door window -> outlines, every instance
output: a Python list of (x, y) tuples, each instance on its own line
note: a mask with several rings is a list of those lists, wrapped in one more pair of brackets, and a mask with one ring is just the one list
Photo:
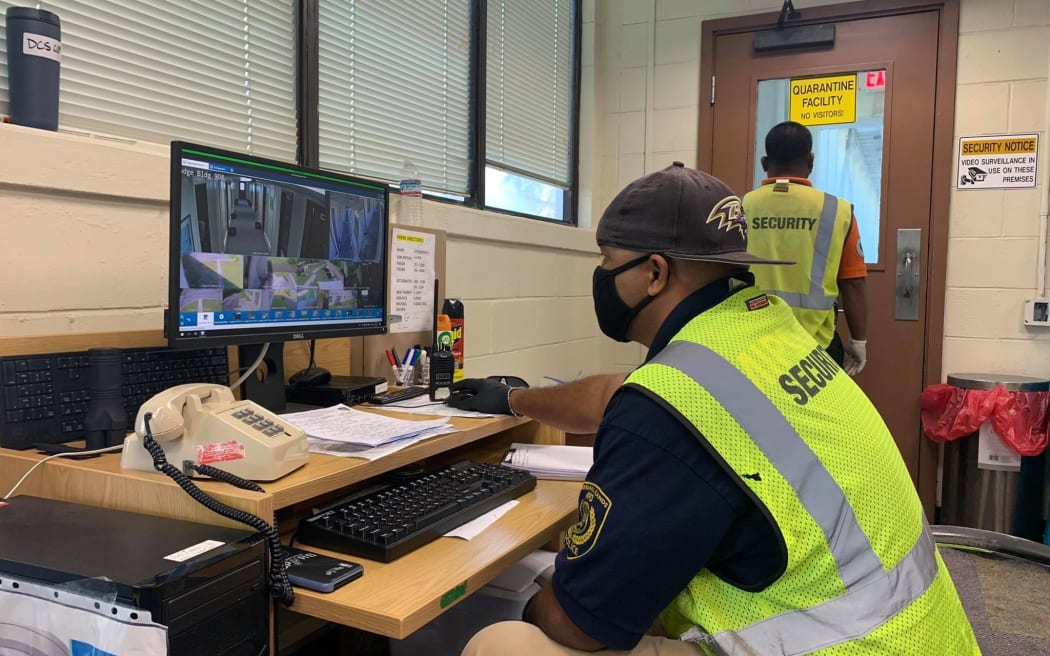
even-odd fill
[[(853, 204), (867, 264), (878, 263), (879, 248), (886, 70), (856, 72), (856, 113), (853, 122), (830, 124), (812, 124), (802, 120), (813, 134), (814, 168), (810, 178), (816, 188), (845, 199)], [(756, 188), (765, 178), (760, 158), (765, 154), (764, 137), (774, 125), (790, 118), (791, 78), (761, 80), (758, 84), (758, 96), (753, 183)]]

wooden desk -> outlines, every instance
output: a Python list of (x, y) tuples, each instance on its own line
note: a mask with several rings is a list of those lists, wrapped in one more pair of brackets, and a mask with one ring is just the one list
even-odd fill
[[(394, 638), (404, 638), (467, 594), (475, 591), (526, 554), (545, 543), (570, 524), (576, 512), (579, 483), (540, 481), (535, 490), (519, 498), (519, 504), (471, 542), (444, 537), (389, 564), (365, 561), (365, 576), (330, 595), (297, 589), (293, 611)], [(267, 519), (277, 515), (281, 526), (290, 530), (311, 506), (339, 496), (385, 472), (425, 459), (435, 464), (462, 459), (496, 461), (511, 442), (559, 443), (564, 435), (524, 418), (502, 417), (490, 419), (451, 419), (460, 432), (428, 439), (376, 461), (312, 454), (307, 465), (275, 482), (261, 484), (266, 493), (254, 493), (213, 481), (200, 481), (198, 486), (223, 503)], [(167, 477), (157, 473), (121, 470), (119, 454), (84, 460), (55, 459), (37, 469), (19, 489), (18, 493), (179, 519), (245, 528), (198, 505)], [(0, 495), (6, 492), (42, 455), (32, 452), (0, 449)], [(463, 585), (463, 594), (442, 602), (443, 596)], [(428, 416), (398, 415), (408, 419), (424, 419)]]
[[(296, 588), (296, 600), (291, 609), (297, 612), (394, 638), (405, 638), (465, 596), (478, 590), (506, 569), (547, 541), (551, 535), (571, 523), (576, 516), (580, 483), (560, 481), (539, 481), (535, 490), (518, 498), (519, 503), (491, 526), (470, 541), (454, 538), (441, 538), (390, 563), (383, 563), (357, 558), (352, 559), (364, 565), (365, 573), (362, 578), (329, 595)], [(312, 550), (340, 557), (338, 553), (307, 547)]]

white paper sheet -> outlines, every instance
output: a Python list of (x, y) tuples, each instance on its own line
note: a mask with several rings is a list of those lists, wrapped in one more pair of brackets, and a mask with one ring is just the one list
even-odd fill
[(447, 405), (442, 401), (430, 401), (428, 394), (396, 403), (380, 406), (384, 409), (411, 414), (419, 414), (449, 417), (482, 418), (490, 418), (496, 415), (470, 411), (460, 410)]
[(977, 465), (979, 469), (985, 469), (1018, 472), (1021, 466), (1021, 456), (1003, 441), (993, 428), (990, 421), (985, 421), (980, 427), (978, 435), (978, 456)]
[(593, 462), (593, 451), (592, 447), (556, 445), (530, 444), (513, 443), (503, 459), (503, 465), (528, 471), (538, 478), (558, 480), (584, 480)]
[(391, 260), (389, 328), (391, 333), (428, 331), (432, 329), (434, 293), (436, 237), (432, 234), (417, 232), (394, 227), (392, 234), (392, 256)]
[(504, 504), (452, 530), (443, 535), (445, 537), (454, 537), (463, 539), (469, 541), (478, 535), (519, 503), (517, 500), (510, 500)]
[(415, 436), (423, 431), (448, 425), (445, 419), (416, 421), (392, 418), (374, 413), (359, 411), (342, 404), (332, 407), (281, 415), (286, 420), (305, 431), (308, 436), (321, 439), (371, 447), (379, 446), (390, 442)]
[(320, 453), (342, 457), (358, 458), (373, 461), (401, 450), (419, 442), (437, 436), (460, 431), (452, 426), (435, 428), (418, 434), (410, 438), (393, 441), (377, 447), (371, 447), (308, 437), (309, 451), (316, 453)]

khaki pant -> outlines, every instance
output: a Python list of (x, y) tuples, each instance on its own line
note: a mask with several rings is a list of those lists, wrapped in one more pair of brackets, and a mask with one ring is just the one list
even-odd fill
[(589, 654), (631, 656), (698, 656), (701, 652), (695, 645), (671, 639), (649, 636), (644, 636), (636, 647), (628, 652), (616, 650), (603, 650), (596, 652), (586, 652), (573, 649), (560, 645), (549, 638), (536, 626), (520, 621), (506, 621), (489, 626), (477, 633), (465, 647), (462, 656), (585, 656)]

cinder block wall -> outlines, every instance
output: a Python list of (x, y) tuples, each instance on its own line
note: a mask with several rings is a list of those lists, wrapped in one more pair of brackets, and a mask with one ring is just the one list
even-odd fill
[[(943, 372), (974, 370), (1050, 376), (1050, 329), (1025, 329), (1022, 324), (1023, 301), (1036, 293), (1040, 201), (1047, 193), (1045, 172), (1050, 164), (1050, 147), (1045, 132), (1048, 123), (1047, 80), (1050, 69), (1050, 0), (961, 0), (956, 113), (956, 136), (1017, 132), (1041, 134), (1040, 187), (1030, 190), (952, 191), (944, 343)], [(594, 164), (594, 206), (601, 209), (627, 182), (676, 160), (695, 166), (700, 92), (699, 72), (701, 23), (705, 20), (778, 10), (783, 2), (772, 0), (600, 0), (595, 18), (595, 133), (602, 135)], [(603, 344), (602, 353), (605, 368), (630, 369), (644, 356), (639, 346)], [(795, 2), (798, 9), (832, 3), (822, 0)]]
[[(0, 260), (0, 335), (15, 336), (161, 329), (163, 308), (167, 305), (169, 155), (166, 147), (149, 144), (125, 144), (0, 124), (0, 220), (3, 224), (3, 256)], [(591, 309), (590, 274), (598, 260), (591, 230), (510, 217), (429, 201), (424, 203), (424, 224), (447, 230), (447, 291), (466, 302), (467, 375), (516, 374), (537, 385), (545, 375), (565, 379), (600, 368), (600, 335)], [(392, 213), (396, 220), (399, 199), (392, 195)]]

